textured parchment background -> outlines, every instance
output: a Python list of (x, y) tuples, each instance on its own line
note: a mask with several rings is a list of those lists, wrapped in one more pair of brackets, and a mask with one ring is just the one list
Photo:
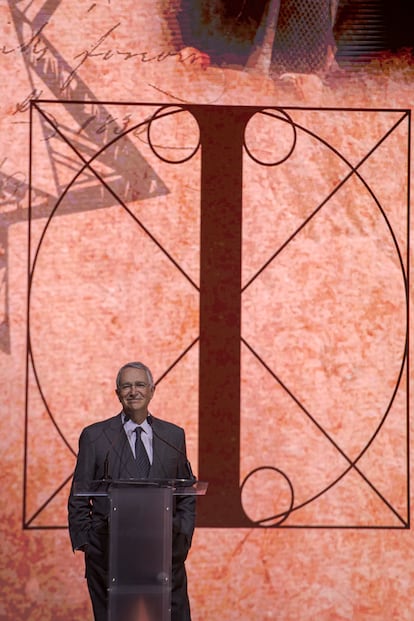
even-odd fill
[[(157, 15), (157, 1), (95, 2), (62, 0), (48, 19), (26, 26), (19, 42), (9, 5), (2, 2), (0, 131), (1, 317), (1, 494), (0, 527), (2, 543), (0, 620), (74, 621), (91, 618), (81, 555), (72, 555), (66, 530), (57, 528), (65, 524), (66, 480), (73, 468), (78, 434), (84, 425), (118, 411), (112, 382), (119, 365), (130, 359), (144, 359), (158, 377), (198, 335), (198, 293), (153, 246), (122, 208), (85, 173), (61, 202), (54, 218), (47, 224), (58, 194), (80, 166), (70, 147), (62, 147), (51, 166), (47, 144), (53, 146), (53, 123), (64, 125), (68, 136), (88, 147), (88, 138), (64, 108), (38, 104), (51, 117), (50, 134), (43, 132), (38, 111), (33, 112), (32, 174), (34, 191), (31, 252), (28, 248), (29, 99), (66, 99), (81, 80), (96, 100), (114, 102), (106, 108), (122, 128), (157, 108), (120, 107), (116, 102), (246, 104), (314, 107), (411, 108), (413, 77), (394, 63), (388, 70), (325, 84), (314, 76), (302, 76), (283, 85), (259, 73), (180, 63), (177, 57), (156, 57), (173, 45), (167, 23)], [(243, 336), (351, 460), (356, 459), (377, 427), (394, 390), (404, 345), (404, 291), (400, 265), (384, 219), (359, 181), (353, 178), (243, 294)], [(358, 466), (395, 511), (391, 510), (355, 471), (316, 502), (291, 515), (290, 525), (361, 525), (372, 529), (197, 529), (188, 565), (193, 620), (365, 621), (413, 620), (412, 531), (401, 528), (408, 521), (407, 484), (406, 373), (385, 425)], [(242, 346), (241, 476), (269, 463), (289, 473), (300, 505), (343, 473), (345, 461), (259, 363), (248, 348)], [(302, 133), (296, 154), (283, 169), (261, 167), (245, 159), (243, 218), (243, 285), (346, 175), (346, 166)], [(142, 195), (135, 195), (134, 169), (125, 164), (129, 207), (196, 283), (199, 279), (199, 158), (174, 168), (161, 162), (150, 151), (143, 135), (136, 131), (130, 142), (143, 154), (154, 175)], [(363, 166), (363, 174), (375, 190), (395, 233), (407, 269), (406, 157), (407, 129), (406, 120)], [(295, 122), (314, 127), (355, 166), (401, 116), (376, 113), (330, 116), (296, 111)], [(189, 455), (197, 471), (198, 350), (196, 345), (158, 387), (152, 411), (187, 428)], [(268, 477), (245, 489), (245, 509), (253, 520), (285, 509), (290, 500), (283, 478)], [(259, 118), (248, 136), (257, 156), (268, 158), (277, 140), (282, 154), (290, 138), (267, 119)], [(160, 131), (159, 144), (171, 155), (194, 142), (194, 124), (177, 116)], [(31, 364), (28, 371), (28, 424), (25, 428), (28, 256), (33, 273), (31, 307), (31, 346), (43, 395), (54, 418), (53, 424), (37, 389)], [(113, 128), (109, 115), (105, 126), (95, 124), (93, 131), (107, 143)], [(31, 24), (43, 3), (28, 3), (26, 18)], [(32, 36), (42, 25), (49, 49)], [(55, 59), (60, 58), (78, 72), (71, 76)], [(111, 181), (111, 173), (102, 161), (96, 168)], [(37, 512), (61, 484), (62, 488), (41, 512)], [(61, 75), (60, 95), (56, 93), (55, 74)], [(43, 234), (41, 252), (34, 253)]]

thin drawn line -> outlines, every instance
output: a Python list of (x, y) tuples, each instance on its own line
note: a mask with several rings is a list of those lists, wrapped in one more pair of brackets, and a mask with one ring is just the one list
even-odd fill
[(249, 350), (268, 372), (286, 392), (298, 406), (307, 417), (327, 439), (343, 458), (349, 463), (349, 467), (327, 487), (311, 498), (293, 508), (291, 513), (307, 505), (323, 494), (337, 483), (353, 468), (361, 477), (365, 482), (405, 526), (405, 521), (396, 510), (356, 465), (362, 454), (359, 455), (356, 460), (351, 460), (347, 455), (335, 441), (304, 406), (286, 385), (271, 369), (248, 342), (242, 336), (241, 341)]

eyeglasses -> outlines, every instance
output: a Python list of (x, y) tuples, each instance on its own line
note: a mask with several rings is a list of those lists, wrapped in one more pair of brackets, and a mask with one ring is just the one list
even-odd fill
[(123, 392), (127, 392), (131, 390), (133, 388), (141, 389), (145, 389), (149, 387), (151, 385), (149, 384), (144, 382), (136, 381), (138, 382), (130, 383), (125, 383), (121, 384), (120, 389)]

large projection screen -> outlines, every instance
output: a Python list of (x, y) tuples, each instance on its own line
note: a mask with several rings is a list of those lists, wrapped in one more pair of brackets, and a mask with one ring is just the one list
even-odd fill
[(0, 527), (2, 543), (0, 618), (6, 621), (79, 621), (92, 618), (81, 553), (73, 554), (68, 537), (66, 505), (82, 427), (120, 412), (114, 390), (116, 372), (125, 361), (141, 360), (152, 368), (157, 386), (151, 413), (186, 428), (188, 456), (199, 479), (210, 482), (207, 495), (198, 499), (197, 526), (187, 565), (193, 621), (389, 621), (414, 619), (410, 479), (410, 194), (411, 116), (414, 69), (409, 12), (402, 2), (339, 0), (204, 1), (132, 0), (5, 0), (2, 6), (0, 142), (0, 260), (1, 472), (3, 480)]

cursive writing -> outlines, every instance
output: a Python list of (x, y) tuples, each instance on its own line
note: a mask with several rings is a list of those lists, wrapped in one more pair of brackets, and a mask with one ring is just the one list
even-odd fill
[(42, 40), (42, 33), (49, 22), (45, 22), (39, 29), (37, 29), (27, 41), (22, 43), (18, 46), (12, 48), (8, 48), (4, 45), (2, 46), (1, 51), (2, 54), (7, 55), (11, 54), (15, 52), (27, 53), (31, 51), (36, 58), (40, 60), (44, 57), (47, 51), (47, 46)]
[(113, 26), (103, 35), (99, 39), (95, 44), (93, 44), (89, 50), (85, 50), (82, 52), (74, 56), (75, 61), (79, 58), (81, 59), (79, 61), (69, 74), (67, 78), (62, 85), (62, 90), (66, 88), (72, 82), (81, 66), (89, 59), (98, 56), (106, 56), (106, 52), (97, 52), (98, 49), (113, 32), (120, 26), (120, 22), (119, 22)]
[(180, 51), (170, 50), (163, 50), (157, 53), (146, 51), (135, 52), (109, 48), (104, 51), (100, 49), (102, 45), (115, 31), (122, 24), (118, 22), (103, 35), (99, 39), (90, 49), (81, 52), (74, 56), (75, 60), (80, 59), (77, 64), (69, 75), (63, 86), (64, 87), (68, 86), (75, 76), (80, 67), (90, 58), (100, 58), (105, 61), (115, 58), (121, 58), (125, 61), (136, 59), (143, 63), (158, 62), (162, 62), (174, 56), (180, 62), (188, 64), (195, 64), (199, 63), (205, 65), (206, 54), (203, 53), (193, 48), (187, 48)]
[(18, 113), (22, 113), (26, 112), (29, 108), (32, 101), (39, 100), (42, 94), (43, 94), (43, 90), (34, 88), (22, 101), (16, 103), (14, 112), (12, 114), (14, 115)]
[[(104, 61), (117, 58), (127, 61), (134, 59), (143, 63), (162, 62), (174, 56), (180, 63), (205, 65), (205, 54), (193, 48), (186, 48), (179, 51), (168, 49), (155, 52), (149, 51), (135, 51), (123, 50), (109, 47), (102, 49), (104, 45), (120, 26), (122, 22), (117, 22), (86, 49), (74, 55), (75, 65), (68, 73), (60, 88), (61, 92), (66, 89), (76, 77), (79, 70), (89, 59), (98, 58)], [(41, 62), (51, 47), (44, 36), (44, 32), (49, 22), (45, 22), (42, 26), (35, 31), (27, 40), (14, 47), (8, 47), (4, 44), (0, 49), (0, 53), (7, 55), (14, 53), (31, 54), (35, 62)]]

